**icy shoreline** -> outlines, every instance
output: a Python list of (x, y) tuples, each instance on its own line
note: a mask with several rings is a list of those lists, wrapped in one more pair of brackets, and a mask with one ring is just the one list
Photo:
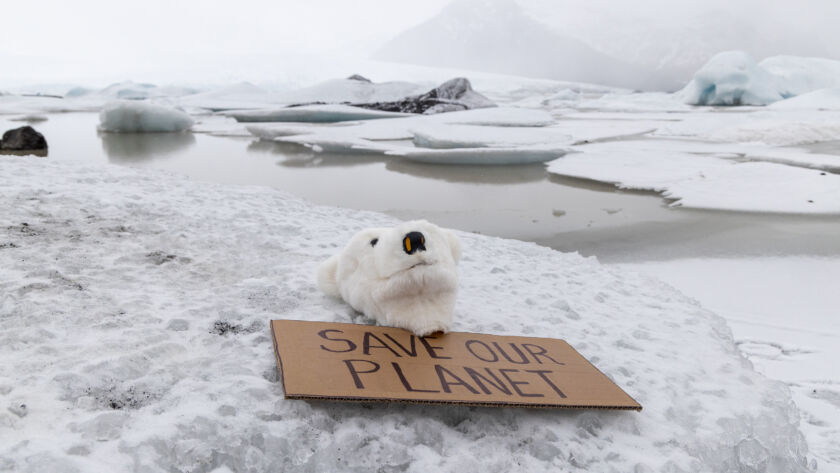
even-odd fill
[(0, 471), (218, 471), (368, 471), (375, 466), (400, 471), (467, 471), (479, 464), (498, 471), (585, 468), (592, 471), (806, 471), (806, 446), (798, 427), (798, 414), (784, 385), (757, 374), (736, 348), (725, 322), (659, 281), (601, 265), (595, 260), (519, 242), (462, 233), (464, 256), (455, 330), (565, 338), (645, 406), (643, 413), (505, 410), (460, 407), (349, 405), (283, 401), (266, 326), (270, 318), (365, 322), (343, 305), (320, 294), (313, 283), (313, 268), (359, 227), (394, 223), (381, 214), (315, 206), (270, 188), (209, 185), (158, 172), (143, 172), (119, 167), (12, 157), (0, 160), (0, 204), (6, 210), (0, 218), (0, 357)]

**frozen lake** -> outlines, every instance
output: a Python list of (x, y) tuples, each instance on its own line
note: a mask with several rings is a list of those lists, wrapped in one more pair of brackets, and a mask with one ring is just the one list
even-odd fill
[[(547, 174), (544, 165), (494, 166), (450, 166), (422, 164), (378, 156), (319, 154), (301, 146), (237, 137), (222, 137), (199, 133), (119, 134), (97, 132), (98, 115), (93, 113), (50, 114), (47, 121), (32, 124), (47, 137), (50, 147), (48, 160), (91, 160), (135, 167), (162, 169), (188, 175), (194, 179), (224, 183), (274, 186), (319, 204), (384, 212), (402, 219), (425, 218), (445, 226), (478, 233), (530, 241), (561, 250), (593, 255), (605, 262), (645, 262), (690, 257), (751, 257), (788, 255), (809, 256), (840, 256), (840, 218), (722, 212), (669, 208), (666, 201), (654, 193), (619, 191), (610, 185)], [(0, 116), (0, 128), (7, 129), (24, 124)]]

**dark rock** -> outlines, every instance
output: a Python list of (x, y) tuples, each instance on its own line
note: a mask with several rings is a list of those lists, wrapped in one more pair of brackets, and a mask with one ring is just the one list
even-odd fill
[(352, 80), (364, 82), (368, 83), (372, 83), (373, 82), (369, 79), (365, 77), (358, 74), (354, 74), (346, 78), (348, 80)]
[(43, 135), (30, 126), (24, 126), (19, 128), (13, 129), (5, 132), (0, 141), (0, 150), (7, 151), (46, 151), (48, 147), (45, 139)]
[(377, 110), (393, 112), (425, 114), (431, 114), (497, 106), (486, 97), (474, 91), (468, 79), (464, 78), (454, 78), (421, 95), (407, 97), (398, 101), (352, 104), (358, 107)]

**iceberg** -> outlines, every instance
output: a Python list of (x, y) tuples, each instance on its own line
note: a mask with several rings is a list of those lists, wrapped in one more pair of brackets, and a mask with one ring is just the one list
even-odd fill
[(717, 54), (695, 73), (694, 77), (679, 93), (686, 103), (694, 105), (767, 105), (790, 96), (780, 79), (757, 64), (749, 54), (741, 51), (728, 51)]
[(156, 132), (177, 132), (190, 129), (194, 123), (191, 117), (183, 111), (173, 108), (140, 101), (119, 101), (106, 104), (100, 113), (100, 131), (109, 132), (137, 133)]

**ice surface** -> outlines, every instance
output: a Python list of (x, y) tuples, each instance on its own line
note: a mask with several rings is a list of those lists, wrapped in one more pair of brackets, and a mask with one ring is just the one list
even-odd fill
[(840, 87), (820, 89), (791, 98), (770, 105), (771, 108), (777, 110), (840, 110)]
[(822, 58), (791, 56), (773, 56), (762, 60), (758, 65), (768, 72), (779, 78), (785, 89), (786, 93), (793, 96), (825, 88), (840, 87), (840, 61)]
[(450, 124), (425, 124), (412, 129), (414, 146), (435, 149), (491, 147), (544, 144), (552, 143), (557, 144), (569, 144), (573, 141), (571, 136), (567, 134), (565, 130), (559, 127), (495, 127), (491, 129), (485, 126)]
[(183, 111), (173, 108), (140, 101), (119, 101), (106, 104), (100, 113), (100, 121), (99, 130), (107, 132), (143, 133), (148, 132), (174, 132), (188, 130), (193, 124), (192, 118)]
[(408, 96), (423, 93), (432, 86), (428, 83), (415, 83), (403, 81), (391, 81), (379, 83), (361, 81), (347, 78), (330, 80), (308, 87), (288, 92), (280, 95), (281, 99), (286, 103), (293, 104), (298, 104), (318, 102), (333, 103), (358, 103), (383, 102), (399, 100)]
[(296, 122), (331, 123), (347, 121), (366, 120), (392, 118), (404, 115), (399, 113), (379, 111), (339, 104), (330, 104), (326, 105), (311, 105), (265, 109), (247, 110), (238, 110), (223, 112), (223, 115), (232, 117), (239, 122)]
[(264, 89), (248, 82), (241, 82), (236, 84), (197, 93), (181, 97), (176, 102), (182, 106), (206, 109), (212, 111), (222, 111), (229, 110), (263, 108), (271, 104), (280, 103), (280, 98)]
[[(618, 188), (650, 190), (662, 193), (665, 197), (674, 201), (671, 205), (683, 207), (739, 211), (815, 214), (840, 214), (840, 176), (823, 171), (769, 162), (739, 162), (729, 158), (742, 158), (746, 156), (727, 152), (725, 148), (714, 148), (693, 152), (687, 146), (679, 152), (660, 146), (662, 142), (655, 141), (629, 147), (611, 143), (583, 146), (576, 148), (580, 153), (570, 154), (549, 164), (549, 172), (565, 176), (594, 180), (615, 184)], [(769, 159), (784, 162), (785, 155), (774, 156)], [(755, 159), (761, 160), (760, 152)]]
[(840, 366), (834, 361), (840, 358), (840, 347), (837, 343), (840, 332), (840, 321), (836, 316), (836, 305), (831, 286), (840, 275), (840, 261), (835, 257), (789, 256), (780, 257), (765, 256), (758, 258), (696, 258), (622, 265), (622, 268), (644, 272), (667, 282), (727, 319), (732, 327), (736, 342), (758, 371), (774, 379), (781, 379), (790, 385), (797, 406), (803, 411), (802, 427), (820, 472), (836, 472), (840, 469)]
[[(74, 162), (10, 157), (0, 165), (0, 291), (0, 439), (0, 467), (12, 471), (172, 471), (195, 472), (255, 471), (473, 471), (478, 464), (486, 471), (720, 471), (806, 472), (806, 446), (798, 428), (798, 413), (785, 386), (757, 374), (737, 350), (725, 321), (657, 280), (598, 264), (597, 260), (521, 242), (460, 233), (465, 248), (454, 330), (564, 338), (645, 406), (643, 412), (502, 409), (449, 406), (326, 403), (283, 400), (268, 329), (269, 318), (366, 322), (343, 304), (322, 295), (313, 282), (315, 267), (361, 227), (391, 225), (395, 221), (380, 214), (315, 206), (270, 188), (210, 185), (163, 173)], [(27, 415), (15, 414), (25, 403)]]
[(695, 73), (694, 77), (679, 94), (686, 103), (696, 105), (766, 105), (791, 96), (777, 77), (758, 65), (750, 55), (741, 51), (728, 51), (717, 54)]

